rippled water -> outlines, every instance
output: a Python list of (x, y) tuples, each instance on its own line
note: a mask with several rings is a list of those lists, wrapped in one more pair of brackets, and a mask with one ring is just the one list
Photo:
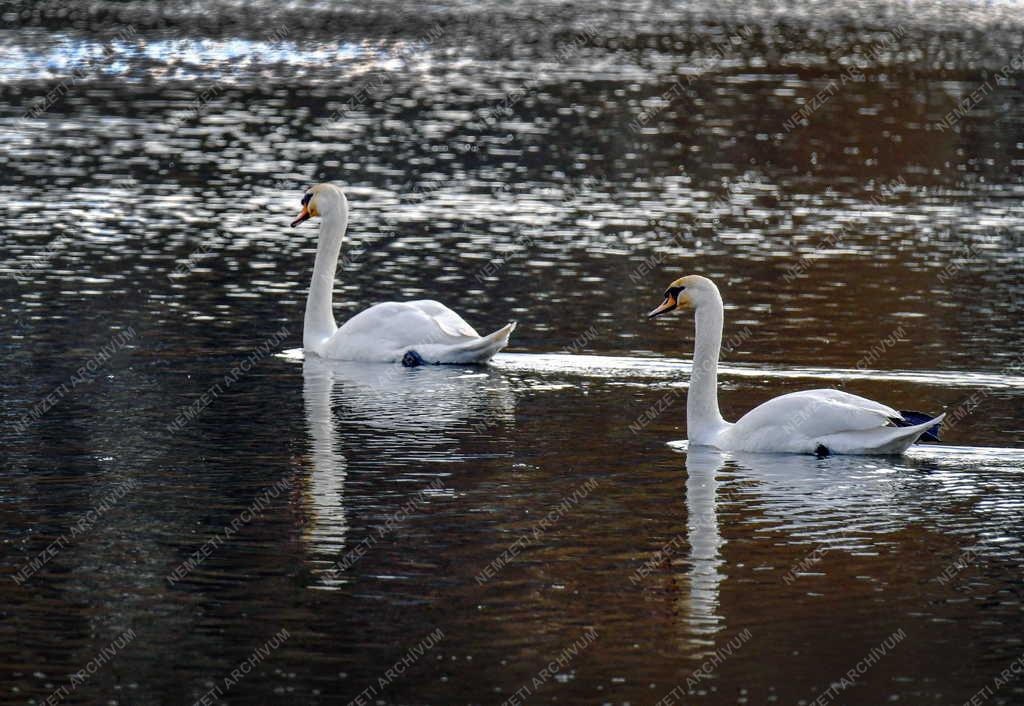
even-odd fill
[[(883, 703), (961, 703), (988, 687), (987, 704), (1020, 702), (1024, 686), (993, 681), (1024, 652), (1020, 569), (1024, 550), (1024, 373), (1021, 323), (1024, 147), (1020, 7), (1017, 3), (674, 4), (562, 6), (554, 3), (412, 4), (98, 2), (71, 8), (46, 2), (4, 11), (0, 33), (0, 298), (3, 442), (0, 703), (191, 703), (208, 694), (236, 703), (504, 703), (656, 703), (690, 678), (692, 703)], [(716, 278), (728, 305), (721, 406), (728, 419), (779, 393), (835, 385), (903, 408), (951, 412), (944, 445), (918, 448), (899, 460), (724, 455), (685, 447), (683, 411), (693, 325), (683, 317), (644, 320), (669, 281), (692, 271)], [(288, 228), (304, 187), (322, 179), (345, 186), (353, 211), (336, 297), (339, 319), (385, 298), (441, 298), (481, 331), (518, 319), (511, 347), (487, 368), (400, 369), (306, 361), (296, 349), (317, 230)], [(827, 691), (894, 634), (899, 639), (848, 688)], [(964, 116), (950, 112), (972, 94), (980, 99)], [(801, 125), (793, 113), (827, 96)]]

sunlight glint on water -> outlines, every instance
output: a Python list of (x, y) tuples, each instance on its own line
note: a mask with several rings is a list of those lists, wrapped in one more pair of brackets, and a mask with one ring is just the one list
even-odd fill
[[(93, 3), (56, 17), (44, 4), (6, 17), (1, 34), (0, 300), (4, 469), (2, 571), (13, 577), (127, 480), (138, 485), (24, 582), (1, 581), (7, 620), (0, 623), (0, 703), (41, 703), (126, 628), (139, 637), (75, 693), (85, 703), (194, 703), (282, 627), (293, 635), (225, 696), (240, 703), (349, 703), (424, 637), (440, 627), (446, 637), (376, 697), (386, 703), (502, 703), (590, 629), (599, 637), (531, 696), (539, 703), (655, 703), (740, 634), (750, 637), (701, 684), (704, 703), (810, 703), (896, 629), (908, 637), (836, 703), (964, 703), (1021, 653), (1024, 374), (1020, 306), (1024, 292), (1020, 74), (992, 79), (1021, 49), (1020, 8), (1011, 3), (724, 3), (693, 6), (553, 3), (360, 4), (204, 3)], [(715, 278), (727, 304), (720, 405), (729, 420), (777, 394), (833, 385), (905, 409), (950, 413), (943, 442), (891, 459), (743, 456), (687, 447), (684, 406), (694, 330), (686, 316), (645, 321), (669, 281), (693, 271)], [(301, 319), (315, 248), (315, 226), (289, 229), (305, 187), (323, 179), (345, 186), (353, 211), (335, 298), (340, 320), (382, 299), (440, 298), (481, 331), (517, 319), (511, 348), (486, 369), (369, 367), (302, 359)], [(138, 334), (35, 419), (33, 410), (129, 326)], [(865, 68), (799, 127), (783, 127), (792, 114), (852, 65)], [(267, 505), (179, 580), (167, 578), (263, 496)], [(993, 89), (953, 130), (936, 125), (986, 79)], [(283, 326), (284, 340), (229, 387), (224, 376)], [(42, 114), (23, 119), (72, 70), (79, 78)], [(223, 390), (179, 429), (169, 425), (218, 382)], [(987, 703), (1018, 703), (1024, 693), (1019, 683), (1000, 689)], [(870, 61), (867, 49), (900, 26), (905, 33)], [(516, 554), (488, 581), (479, 577), (514, 545)]]

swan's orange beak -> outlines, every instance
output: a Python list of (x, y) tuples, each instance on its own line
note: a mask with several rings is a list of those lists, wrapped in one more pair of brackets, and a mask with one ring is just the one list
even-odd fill
[(310, 218), (312, 214), (310, 213), (308, 208), (308, 204), (305, 204), (297, 218), (291, 223), (291, 227), (294, 227), (301, 223)]
[(677, 301), (671, 292), (666, 292), (665, 297), (661, 305), (660, 305), (650, 312), (648, 314), (648, 319), (652, 319), (663, 314), (673, 310), (677, 307)]

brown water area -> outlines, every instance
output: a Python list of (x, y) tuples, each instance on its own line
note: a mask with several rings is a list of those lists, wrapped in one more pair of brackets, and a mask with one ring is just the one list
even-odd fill
[[(1016, 704), (1024, 701), (1024, 324), (1024, 91), (1024, 7), (1002, 2), (553, 3), (114, 2), (12, 4), (0, 8), (0, 429), (0, 704), (888, 704)], [(684, 410), (694, 327), (689, 314), (645, 319), (670, 281), (694, 272), (716, 280), (727, 305), (719, 399), (730, 421), (776, 394), (832, 386), (903, 409), (949, 413), (942, 440), (896, 458), (745, 455), (687, 446)], [(342, 185), (353, 209), (334, 296), (339, 321), (378, 301), (438, 298), (483, 332), (518, 320), (510, 347), (485, 368), (334, 364), (301, 355), (302, 317), (316, 243), (316, 225), (289, 229), (305, 187), (321, 180)]]

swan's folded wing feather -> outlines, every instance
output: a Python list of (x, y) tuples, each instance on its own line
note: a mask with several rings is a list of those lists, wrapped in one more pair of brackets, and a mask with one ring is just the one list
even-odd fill
[(818, 389), (786, 394), (768, 401), (750, 411), (737, 422), (734, 428), (737, 433), (744, 436), (762, 435), (768, 432), (793, 440), (804, 439), (813, 439), (842, 432), (872, 429), (885, 426), (890, 418), (899, 417), (899, 413), (886, 405), (855, 395), (836, 390)]
[(432, 318), (443, 332), (450, 336), (460, 338), (479, 338), (477, 331), (455, 312), (439, 302), (431, 300), (416, 300), (407, 304), (420, 310)]
[(432, 319), (442, 332), (452, 337), (462, 339), (475, 339), (480, 337), (478, 333), (462, 319), (456, 315), (454, 320), (452, 317), (443, 315), (432, 316)]
[[(429, 346), (448, 346), (459, 345), (479, 338), (473, 330), (456, 314), (442, 305), (422, 307), (423, 302), (409, 303), (387, 302), (372, 306), (349, 319), (334, 335), (329, 344), (328, 357), (353, 360), (380, 361), (399, 361), (406, 352)], [(437, 306), (447, 310), (451, 316), (446, 316)]]

